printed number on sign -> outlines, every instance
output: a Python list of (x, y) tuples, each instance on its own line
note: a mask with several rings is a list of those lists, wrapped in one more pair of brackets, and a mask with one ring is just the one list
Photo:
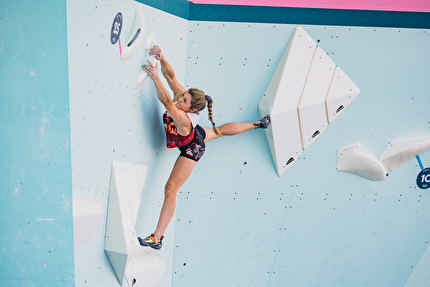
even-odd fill
[(114, 25), (114, 29), (113, 33), (117, 35), (119, 34), (121, 23), (115, 22)]
[(121, 31), (123, 18), (121, 13), (119, 12), (115, 17), (114, 21), (112, 25), (111, 32), (111, 43), (114, 44), (118, 41)]
[(430, 187), (430, 168), (425, 168), (418, 174), (417, 179), (417, 184), (421, 189), (425, 189)]

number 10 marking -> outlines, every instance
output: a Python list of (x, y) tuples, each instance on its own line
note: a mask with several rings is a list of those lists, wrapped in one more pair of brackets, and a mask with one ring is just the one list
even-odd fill
[(430, 167), (422, 170), (418, 175), (416, 181), (418, 187), (422, 189), (426, 189), (430, 187)]
[(429, 183), (430, 181), (430, 174), (426, 174), (428, 175), (421, 175), (421, 182), (424, 183), (424, 182)]

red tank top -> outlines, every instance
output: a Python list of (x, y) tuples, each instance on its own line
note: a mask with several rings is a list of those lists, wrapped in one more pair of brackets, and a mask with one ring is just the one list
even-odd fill
[(193, 130), (187, 136), (183, 136), (179, 134), (178, 135), (177, 129), (172, 118), (165, 112), (163, 115), (164, 128), (166, 133), (166, 143), (168, 148), (173, 148), (183, 146), (188, 144), (193, 140), (194, 136), (194, 127)]

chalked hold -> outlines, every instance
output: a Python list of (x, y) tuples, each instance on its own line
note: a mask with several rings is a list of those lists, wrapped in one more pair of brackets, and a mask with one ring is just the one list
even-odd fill
[(111, 32), (111, 43), (114, 44), (118, 41), (121, 31), (122, 27), (123, 17), (121, 13), (119, 12), (115, 17), (115, 18), (112, 25)]

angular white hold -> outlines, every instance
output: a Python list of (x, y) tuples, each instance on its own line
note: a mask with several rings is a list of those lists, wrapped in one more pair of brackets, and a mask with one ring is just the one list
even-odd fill
[(126, 276), (129, 286), (138, 287), (156, 287), (160, 283), (163, 278), (166, 264), (164, 260), (152, 249), (142, 249), (137, 256), (133, 257), (133, 258), (127, 266), (126, 272)]
[(404, 140), (394, 141), (388, 144), (388, 145), (380, 157), (379, 161), (392, 171), (410, 159), (424, 152), (430, 148), (430, 136), (423, 136)]
[(136, 245), (138, 245), (137, 238), (135, 232), (135, 225), (139, 209), (140, 201), (147, 170), (147, 167), (136, 164), (114, 161), (112, 165), (111, 180), (110, 185), (105, 244), (105, 251), (120, 283), (122, 285), (124, 279), (127, 263), (132, 255), (132, 250), (137, 250)]
[(348, 76), (344, 72), (340, 67), (336, 67), (333, 78), (326, 100), (326, 105), (328, 120), (329, 123), (332, 123), (337, 117), (355, 98), (360, 92), (360, 90)]
[(337, 171), (352, 173), (363, 177), (372, 180), (382, 180), (386, 178), (386, 171), (383, 165), (365, 148), (360, 144), (355, 144), (342, 148), (338, 150), (337, 161)]
[(319, 47), (317, 47), (314, 55), (307, 79), (298, 108), (298, 112), (299, 116), (303, 149), (305, 149), (327, 128), (327, 117), (325, 105), (325, 101), (332, 79), (335, 69), (335, 64), (325, 52)]
[[(149, 38), (148, 37), (147, 43), (145, 48), (147, 52), (145, 58), (143, 65), (144, 64), (145, 65), (150, 64), (146, 61), (151, 61), (151, 64), (155, 65), (156, 61), (156, 59), (154, 55), (149, 55), (150, 50), (156, 43), (155, 35), (152, 32)], [(148, 77), (148, 75), (142, 68), (139, 73), (137, 83), (136, 82), (137, 90), (140, 91), (141, 90), (145, 81)]]
[(143, 11), (143, 4), (137, 2), (136, 6), (135, 17), (132, 29), (128, 40), (126, 46), (122, 48), (121, 60), (122, 64), (125, 64), (133, 53), (135, 52), (142, 42), (144, 35), (145, 21)]
[(101, 203), (97, 200), (93, 198), (85, 196), (77, 196), (73, 198), (73, 220), (74, 242), (74, 250), (77, 250), (86, 242), (99, 231), (102, 225), (102, 221), (104, 216), (104, 210)]
[(278, 175), (282, 174), (302, 152), (301, 136), (297, 109), (316, 47), (315, 43), (307, 33), (298, 25), (281, 58), (273, 75), (259, 104), (259, 112), (262, 117), (269, 115), (272, 122), (266, 130), (266, 135)]

